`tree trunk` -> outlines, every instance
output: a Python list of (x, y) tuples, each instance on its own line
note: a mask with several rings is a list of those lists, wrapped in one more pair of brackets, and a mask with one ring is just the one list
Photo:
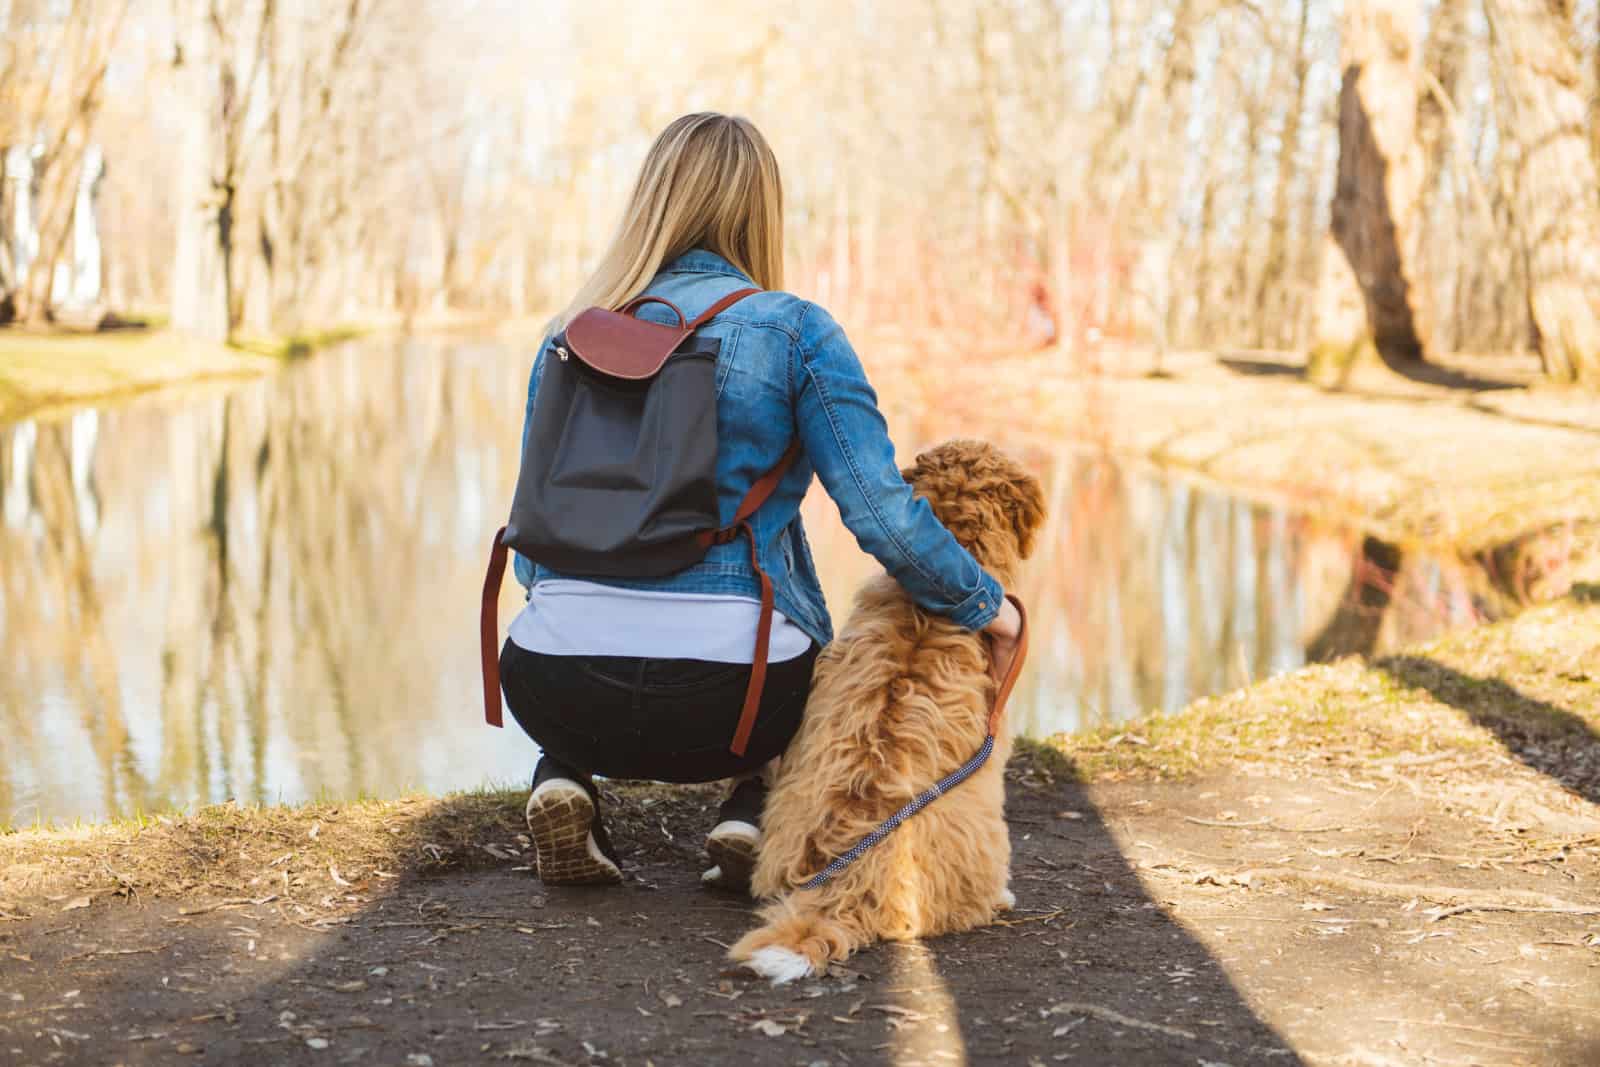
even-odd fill
[(1515, 221), (1527, 267), (1529, 303), (1545, 371), (1553, 380), (1600, 385), (1600, 310), (1595, 302), (1600, 291), (1600, 201), (1595, 162), (1587, 134), (1587, 105), (1563, 0), (1485, 0), (1500, 91), (1505, 95), (1506, 133), (1519, 150), (1513, 197)]
[(183, 110), (176, 243), (172, 283), (171, 321), (175, 329), (209, 340), (226, 341), (230, 331), (230, 297), (224, 251), (230, 208), (223, 193), (220, 134), (221, 120), (214, 35), (201, 4), (193, 4), (182, 28), (181, 65), (177, 73)]
[(1458, 176), (1471, 166), (1464, 153), (1467, 146), (1455, 143), (1463, 131), (1451, 125), (1458, 119), (1470, 37), (1468, 0), (1439, 0), (1424, 49), (1423, 68), (1427, 81), (1420, 91), (1417, 107), (1417, 133), (1425, 164), (1421, 211), (1423, 266), (1432, 285), (1430, 305), (1435, 311), (1435, 340), (1441, 347), (1461, 347), (1462, 336), (1459, 294), (1468, 276), (1468, 256), (1464, 256), (1461, 227), (1467, 183), (1453, 185), (1458, 195), (1450, 198), (1443, 194), (1453, 186), (1448, 164), (1453, 152), (1461, 163)]
[[(1325, 269), (1321, 285), (1348, 286), (1351, 276), (1360, 288), (1370, 343), (1383, 362), (1400, 374), (1417, 375), (1430, 350), (1430, 318), (1418, 274), (1417, 236), (1424, 161), (1416, 139), (1418, 59), (1415, 37), (1417, 0), (1350, 0), (1343, 23), (1342, 74), (1339, 114), (1340, 148), (1338, 178), (1332, 208), (1331, 232), (1348, 264), (1349, 272)], [(1313, 371), (1330, 362), (1344, 375), (1368, 339), (1351, 338), (1340, 315), (1325, 320), (1321, 314), (1347, 305), (1348, 294), (1319, 294), (1317, 330), (1311, 360)]]
[(1257, 287), (1255, 335), (1257, 347), (1282, 347), (1286, 337), (1292, 335), (1292, 324), (1287, 313), (1285, 285), (1288, 268), (1288, 244), (1291, 204), (1291, 188), (1295, 177), (1306, 85), (1311, 64), (1306, 45), (1311, 0), (1301, 0), (1292, 73), (1293, 85), (1291, 100), (1279, 139), (1272, 212), (1269, 224), (1267, 251)]

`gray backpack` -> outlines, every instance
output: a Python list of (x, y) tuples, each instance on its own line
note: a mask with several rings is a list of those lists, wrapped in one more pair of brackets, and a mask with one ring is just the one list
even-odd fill
[[(507, 525), (496, 534), (483, 593), (480, 632), (486, 720), (501, 726), (496, 607), (508, 548), (565, 575), (600, 578), (648, 578), (669, 575), (700, 561), (712, 547), (746, 534), (763, 591), (749, 687), (731, 751), (742, 756), (754, 724), (764, 682), (773, 607), (773, 584), (762, 569), (749, 518), (771, 495), (799, 452), (797, 441), (746, 494), (729, 524), (720, 524), (717, 483), (716, 363), (720, 342), (695, 336), (698, 329), (727, 307), (761, 290), (746, 288), (723, 297), (691, 322), (667, 299), (643, 295), (616, 311), (592, 307), (579, 314), (554, 341), (545, 361)], [(676, 315), (677, 325), (662, 325), (631, 314), (644, 303), (662, 303)]]

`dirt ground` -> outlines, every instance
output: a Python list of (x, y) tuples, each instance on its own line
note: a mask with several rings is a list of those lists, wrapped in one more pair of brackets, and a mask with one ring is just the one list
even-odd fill
[(751, 924), (749, 903), (697, 884), (716, 791), (615, 784), (605, 796), (628, 876), (619, 889), (544, 890), (532, 876), (515, 793), (284, 809), (215, 808), (151, 824), (0, 836), (0, 1063), (745, 1064), (1597, 1064), (1600, 1049), (1600, 595), (1581, 595), (1392, 659), (1309, 668), (1163, 718), (1024, 750), (1008, 770), (1017, 911), (1003, 924), (957, 937), (869, 949), (825, 979), (775, 989), (725, 967), (722, 949)]

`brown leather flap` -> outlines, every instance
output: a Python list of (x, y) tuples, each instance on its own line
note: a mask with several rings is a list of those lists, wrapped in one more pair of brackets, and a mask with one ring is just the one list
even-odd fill
[(686, 327), (668, 326), (636, 318), (624, 313), (593, 307), (579, 314), (566, 328), (566, 347), (586, 364), (599, 372), (622, 379), (641, 380), (653, 377), (690, 332)]

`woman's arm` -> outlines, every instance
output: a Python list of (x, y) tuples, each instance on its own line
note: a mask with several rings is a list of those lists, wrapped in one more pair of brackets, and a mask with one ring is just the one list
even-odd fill
[(806, 454), (861, 547), (877, 559), (923, 609), (947, 616), (967, 630), (982, 630), (996, 618), (1004, 601), (1000, 584), (982, 568), (938, 520), (928, 502), (916, 496), (900, 473), (877, 399), (858, 358), (838, 324), (825, 310), (809, 304), (801, 322), (796, 371), (797, 419)]

